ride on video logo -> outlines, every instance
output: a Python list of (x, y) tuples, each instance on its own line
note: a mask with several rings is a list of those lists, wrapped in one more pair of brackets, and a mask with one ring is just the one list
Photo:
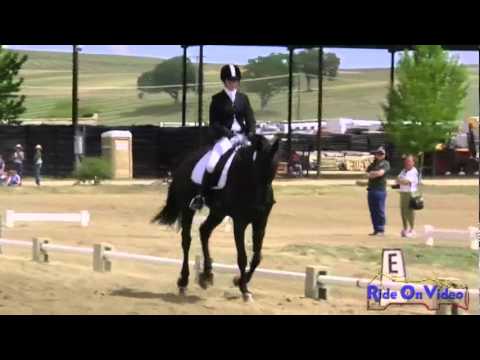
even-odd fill
[(469, 294), (468, 287), (456, 284), (452, 279), (425, 279), (418, 281), (406, 281), (406, 274), (405, 263), (402, 250), (398, 249), (384, 249), (382, 253), (382, 271), (379, 279), (377, 275), (367, 286), (367, 310), (385, 310), (392, 305), (423, 305), (429, 310), (438, 310), (441, 305), (453, 305), (461, 309), (468, 310), (469, 302)]

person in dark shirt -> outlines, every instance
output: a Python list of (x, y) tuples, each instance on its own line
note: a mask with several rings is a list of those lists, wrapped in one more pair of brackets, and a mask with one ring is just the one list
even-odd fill
[(387, 184), (387, 174), (390, 169), (390, 163), (385, 159), (386, 153), (384, 147), (381, 147), (374, 152), (375, 158), (374, 162), (367, 168), (368, 178), (368, 204), (374, 231), (369, 236), (384, 236), (386, 220), (385, 210), (385, 206), (387, 194), (386, 188)]
[(43, 162), (42, 157), (42, 146), (38, 144), (35, 148), (35, 152), (33, 164), (34, 166), (34, 171), (35, 181), (37, 186), (40, 186), (40, 178), (41, 170)]
[(21, 178), (23, 175), (23, 163), (25, 159), (25, 154), (23, 150), (23, 148), (21, 144), (17, 144), (15, 148), (15, 151), (12, 158), (15, 168), (16, 171)]
[(0, 153), (0, 186), (6, 180), (7, 176), (7, 174), (5, 172), (5, 161), (4, 161), (2, 156)]

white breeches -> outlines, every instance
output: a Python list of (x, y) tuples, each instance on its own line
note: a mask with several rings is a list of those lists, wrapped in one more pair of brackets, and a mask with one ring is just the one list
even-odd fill
[(215, 167), (222, 155), (224, 155), (233, 146), (230, 140), (226, 137), (222, 137), (219, 141), (217, 141), (213, 148), (211, 152), (211, 154), (207, 162), (206, 170), (210, 173), (214, 172)]

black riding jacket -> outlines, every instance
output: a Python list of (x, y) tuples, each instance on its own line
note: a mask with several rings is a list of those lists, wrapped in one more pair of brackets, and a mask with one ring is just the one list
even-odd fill
[(252, 109), (247, 95), (237, 91), (235, 98), (235, 102), (233, 104), (227, 93), (223, 89), (222, 91), (212, 96), (212, 99), (210, 107), (210, 128), (212, 131), (215, 140), (225, 136), (229, 138), (235, 135), (231, 129), (233, 124), (234, 116), (242, 129), (242, 133), (248, 136), (255, 135), (256, 123)]

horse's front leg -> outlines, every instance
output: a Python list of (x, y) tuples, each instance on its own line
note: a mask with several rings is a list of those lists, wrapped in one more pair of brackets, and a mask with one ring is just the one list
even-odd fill
[(201, 242), (204, 261), (203, 271), (199, 275), (198, 281), (200, 286), (204, 289), (208, 288), (209, 285), (213, 285), (212, 260), (209, 251), (209, 247), (208, 242), (212, 232), (223, 220), (224, 216), (223, 215), (215, 214), (212, 210), (208, 217), (200, 227), (200, 238)]
[(180, 277), (177, 282), (180, 294), (185, 294), (189, 279), (189, 253), (191, 242), (191, 228), (193, 217), (193, 212), (189, 209), (184, 209), (182, 216), (182, 224), (181, 222), (182, 230), (182, 241), (183, 259), (183, 263)]
[(260, 264), (262, 255), (261, 253), (263, 244), (263, 240), (265, 235), (265, 231), (268, 215), (263, 218), (259, 219), (252, 222), (252, 233), (253, 251), (253, 255), (250, 264), (249, 270), (246, 275), (246, 282), (248, 283), (251, 279), (255, 270), (258, 266)]
[(247, 255), (245, 247), (245, 230), (247, 225), (248, 225), (246, 221), (240, 219), (234, 218), (234, 235), (237, 252), (237, 261), (240, 272), (240, 277), (234, 277), (234, 285), (239, 287), (240, 290), (245, 301), (251, 300), (251, 295), (247, 287), (246, 269), (247, 263)]

